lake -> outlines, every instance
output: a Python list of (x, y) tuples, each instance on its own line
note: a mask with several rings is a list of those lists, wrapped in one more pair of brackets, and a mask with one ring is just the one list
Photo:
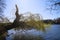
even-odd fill
[(6, 40), (12, 40), (14, 34), (15, 35), (23, 35), (27, 36), (26, 35), (35, 37), (33, 36), (40, 36), (44, 38), (46, 40), (60, 40), (60, 25), (55, 24), (53, 25), (52, 25), (48, 28), (46, 28), (46, 32), (43, 32), (39, 30), (34, 29), (22, 31), (21, 29), (19, 30), (13, 30), (15, 29), (8, 30), (8, 35), (10, 36), (6, 36)]

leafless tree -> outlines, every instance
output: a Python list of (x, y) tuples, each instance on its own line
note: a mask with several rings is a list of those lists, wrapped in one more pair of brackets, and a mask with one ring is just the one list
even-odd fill
[[(3, 19), (3, 16), (4, 15), (3, 12), (4, 12), (5, 5), (7, 5), (5, 4), (5, 0), (0, 0), (0, 19), (2, 19), (0, 20), (2, 22), (4, 19)], [(2, 21), (1, 20), (2, 20)]]
[(56, 13), (60, 13), (59, 10), (60, 12), (60, 0), (49, 0), (47, 1), (48, 3), (48, 8), (50, 12), (50, 13), (55, 14)]

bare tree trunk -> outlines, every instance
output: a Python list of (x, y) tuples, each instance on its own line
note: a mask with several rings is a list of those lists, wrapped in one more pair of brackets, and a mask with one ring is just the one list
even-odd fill
[(19, 10), (18, 12), (18, 8), (16, 4), (16, 14), (15, 12), (16, 17), (12, 25), (17, 26), (19, 22), (21, 15), (18, 14)]
[(4, 34), (6, 32), (8, 31), (6, 30), (10, 30), (10, 29), (18, 27), (19, 19), (20, 19), (20, 15), (18, 13), (18, 8), (16, 4), (16, 12), (15, 13), (16, 17), (13, 23), (9, 25), (1, 27), (0, 28), (0, 36)]
[[(19, 19), (20, 20), (22, 15), (19, 15), (18, 12), (18, 8), (16, 4), (16, 10), (15, 15), (16, 17), (12, 24), (6, 26), (0, 27), (0, 35), (2, 35), (6, 32), (8, 31), (6, 30), (9, 30), (13, 28), (19, 27), (19, 26), (24, 29), (26, 27), (27, 29), (29, 25), (28, 25), (24, 22), (20, 21), (19, 23)], [(31, 26), (30, 25), (30, 27), (31, 27)], [(3, 36), (3, 38), (4, 38), (4, 37)]]

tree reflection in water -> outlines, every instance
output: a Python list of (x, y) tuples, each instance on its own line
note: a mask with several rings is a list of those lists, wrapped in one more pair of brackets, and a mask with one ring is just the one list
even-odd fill
[[(31, 29), (32, 30), (30, 30), (23, 30), (25, 31), (21, 30), (15, 30), (15, 32), (16, 33), (9, 35), (13, 38), (10, 40), (44, 40), (44, 39), (41, 35), (37, 35), (34, 33), (28, 31), (31, 31), (36, 32)], [(11, 36), (11, 35), (12, 35), (13, 36)]]

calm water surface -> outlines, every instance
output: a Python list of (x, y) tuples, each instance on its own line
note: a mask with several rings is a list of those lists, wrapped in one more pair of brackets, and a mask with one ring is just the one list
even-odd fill
[(23, 30), (19, 30), (17, 31), (16, 29), (16, 31), (13, 29), (8, 31), (8, 35), (10, 35), (5, 38), (8, 40), (12, 40), (12, 35), (16, 34), (16, 33), (24, 35), (28, 35), (39, 36), (43, 37), (45, 40), (60, 40), (60, 25), (58, 25), (54, 24), (56, 25), (51, 25), (50, 28), (46, 28), (46, 32), (44, 32), (34, 29), (28, 30), (24, 32), (20, 32)]

